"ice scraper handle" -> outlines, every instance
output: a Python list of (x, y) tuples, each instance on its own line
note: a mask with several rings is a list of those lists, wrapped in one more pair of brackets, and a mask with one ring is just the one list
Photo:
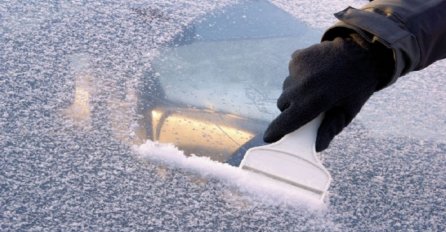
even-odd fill
[(325, 114), (322, 113), (311, 121), (306, 124), (298, 129), (286, 135), (275, 143), (268, 145), (276, 149), (279, 149), (285, 152), (292, 154), (300, 154), (309, 155), (305, 157), (305, 158), (313, 162), (319, 162), (314, 155), (316, 153), (315, 146), (317, 136), (317, 132), (320, 125)]
[(322, 114), (311, 121), (294, 131), (286, 135), (278, 141), (274, 143), (262, 146), (250, 148), (246, 153), (239, 167), (254, 176), (253, 180), (258, 181), (263, 183), (267, 183), (268, 188), (274, 189), (279, 188), (289, 190), (293, 190), (293, 195), (300, 196), (306, 196), (319, 202), (323, 202), (331, 181), (331, 177), (329, 173), (318, 159), (316, 155), (315, 144), (318, 129), (323, 117)]

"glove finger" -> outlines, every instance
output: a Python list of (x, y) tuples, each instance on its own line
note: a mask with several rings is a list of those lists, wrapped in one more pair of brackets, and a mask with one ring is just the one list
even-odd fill
[(293, 77), (289, 76), (287, 76), (283, 82), (282, 85), (282, 90), (290, 89), (290, 85), (291, 87), (296, 81)]
[(345, 125), (346, 120), (344, 112), (339, 108), (335, 108), (324, 113), (324, 118), (318, 130), (316, 142), (316, 151), (319, 152), (325, 150), (336, 135), (341, 132)]
[(264, 134), (264, 142), (271, 143), (277, 141), (285, 135), (294, 131), (302, 126), (307, 123), (314, 118), (319, 115), (320, 111), (311, 109), (306, 110), (302, 111), (302, 107), (297, 107), (295, 103), (291, 103), (290, 107), (286, 109), (276, 118), (271, 122)]
[(279, 97), (277, 101), (277, 105), (278, 109), (282, 112), (289, 108), (289, 107), (291, 103), (291, 93), (288, 91), (284, 91)]
[(278, 141), (281, 138), (288, 133), (292, 132), (293, 131), (299, 127), (294, 126), (295, 124), (295, 120), (294, 111), (292, 107), (285, 109), (281, 114), (272, 121), (266, 130), (263, 138), (265, 142), (270, 143)]
[(285, 110), (290, 106), (292, 100), (293, 101), (297, 101), (304, 98), (300, 97), (302, 95), (303, 91), (302, 87), (300, 87), (301, 83), (299, 83), (290, 76), (288, 76), (283, 83), (283, 91), (282, 93), (279, 97), (277, 101), (277, 106), (279, 110), (283, 112)]
[(363, 104), (367, 101), (368, 97), (357, 99), (353, 98), (344, 105), (342, 106), (336, 107), (326, 112), (323, 120), (318, 130), (316, 142), (316, 151), (319, 152), (325, 150), (336, 135), (340, 133), (353, 119), (359, 112)]

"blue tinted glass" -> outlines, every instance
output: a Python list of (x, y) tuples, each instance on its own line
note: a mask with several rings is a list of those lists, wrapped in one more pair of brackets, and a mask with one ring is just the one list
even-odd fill
[(209, 15), (201, 22), (194, 25), (195, 31), (195, 35), (198, 40), (220, 40), (243, 39), (252, 39), (276, 37), (280, 37), (301, 36), (309, 30), (307, 26), (279, 8), (266, 1), (246, 1), (245, 3), (232, 6), (226, 8), (222, 11), (215, 12)]

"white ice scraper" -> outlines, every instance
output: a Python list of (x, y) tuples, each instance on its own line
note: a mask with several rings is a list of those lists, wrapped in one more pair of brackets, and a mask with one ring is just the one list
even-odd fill
[(331, 177), (328, 171), (324, 167), (316, 156), (315, 145), (317, 131), (324, 115), (320, 115), (299, 129), (285, 136), (280, 140), (274, 143), (249, 149), (241, 163), (240, 167), (244, 170), (246, 170), (257, 179), (272, 183), (271, 187), (274, 188), (275, 183), (286, 188), (296, 190), (296, 194), (300, 194), (322, 202), (326, 194), (331, 181)]

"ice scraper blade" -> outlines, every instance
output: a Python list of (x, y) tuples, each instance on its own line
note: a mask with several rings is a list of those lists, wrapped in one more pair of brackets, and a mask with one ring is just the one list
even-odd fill
[(280, 186), (294, 191), (298, 194), (305, 196), (318, 201), (323, 202), (331, 181), (331, 176), (316, 156), (315, 143), (318, 129), (323, 117), (322, 114), (317, 117), (299, 129), (285, 136), (280, 140), (274, 143), (249, 149), (246, 153), (240, 165), (241, 169), (248, 171), (250, 175), (258, 181), (271, 183), (271, 188)]

